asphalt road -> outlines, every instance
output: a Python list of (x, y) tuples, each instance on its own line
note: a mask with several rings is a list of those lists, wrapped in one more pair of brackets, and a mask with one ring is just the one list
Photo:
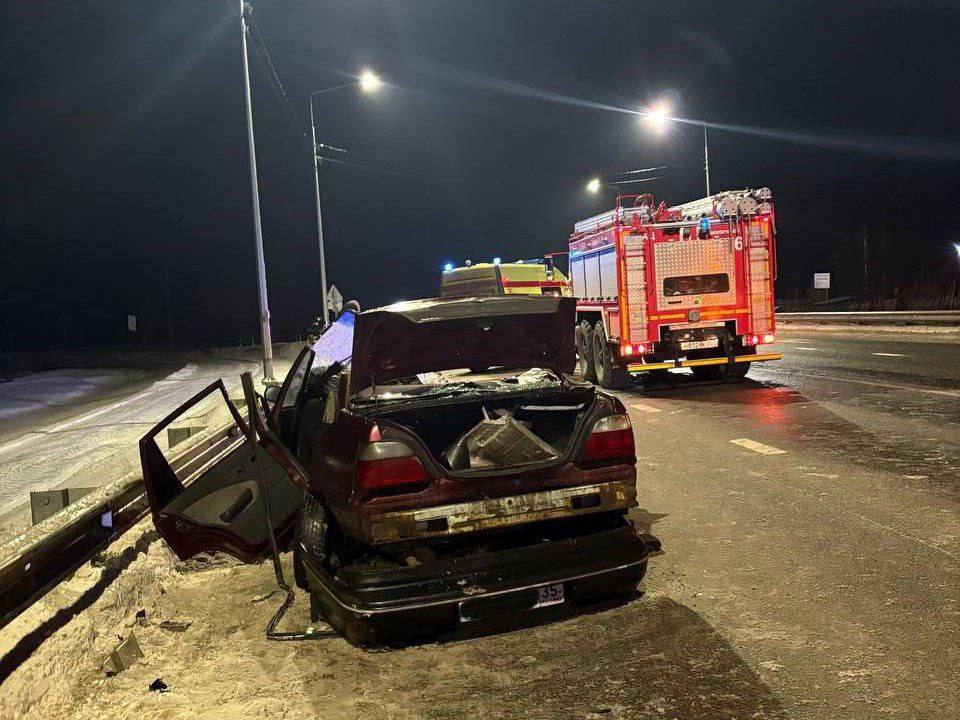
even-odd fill
[[(342, 718), (644, 718), (953, 719), (960, 702), (960, 344), (916, 338), (785, 331), (780, 338), (784, 361), (753, 368), (746, 382), (698, 384), (690, 376), (618, 393), (631, 412), (637, 437), (639, 508), (633, 516), (662, 539), (666, 554), (651, 561), (641, 598), (530, 628), (379, 654), (364, 653), (337, 638), (307, 643), (268, 643), (262, 629), (280, 601), (268, 566), (175, 564), (159, 540), (131, 559), (129, 549), (115, 549), (128, 568), (105, 596), (39, 649), (3, 686), (12, 707), (24, 710), (37, 683), (59, 688), (34, 708), (49, 717), (98, 717), (105, 705), (144, 717), (165, 717), (203, 710), (206, 717), (283, 716)], [(101, 681), (95, 667), (78, 664), (64, 676), (71, 657), (91, 652), (90, 628), (130, 628), (138, 607), (153, 621), (136, 629), (146, 658), (116, 679)], [(285, 622), (292, 628), (308, 623), (302, 594)], [(164, 696), (144, 690), (157, 675), (172, 687)], [(161, 619), (193, 623), (182, 633), (161, 630)], [(94, 656), (110, 645), (106, 636), (93, 644)]]

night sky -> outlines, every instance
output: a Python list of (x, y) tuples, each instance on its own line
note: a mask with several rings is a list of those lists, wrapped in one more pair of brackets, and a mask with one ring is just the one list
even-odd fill
[[(870, 293), (905, 283), (949, 281), (958, 264), (951, 243), (960, 240), (960, 100), (960, 4), (953, 2), (678, 2), (259, 0), (254, 16), (303, 129), (309, 91), (349, 82), (363, 66), (376, 69), (390, 85), (374, 96), (346, 88), (317, 98), (320, 137), (358, 154), (335, 156), (352, 164), (324, 164), (322, 178), (329, 278), (365, 307), (434, 293), (444, 261), (516, 259), (564, 249), (573, 221), (611, 205), (614, 190), (599, 198), (583, 192), (587, 178), (635, 168), (667, 164), (661, 180), (641, 186), (674, 204), (704, 195), (700, 128), (675, 124), (662, 138), (649, 133), (633, 115), (590, 105), (636, 108), (661, 97), (672, 97), (676, 114), (722, 125), (710, 133), (713, 189), (770, 186), (777, 202), (782, 296), (806, 292), (813, 271), (833, 271), (838, 292), (863, 293), (863, 236), (869, 237)], [(183, 346), (247, 343), (258, 334), (252, 222), (237, 19), (222, 0), (135, 2), (5, 2), (0, 13), (0, 155), (3, 171), (0, 223), (0, 349), (124, 344), (127, 312), (138, 314), (143, 344), (166, 344), (168, 289), (175, 343)], [(309, 151), (277, 99), (251, 49), (255, 119), (268, 279), (275, 340), (294, 339), (319, 311), (319, 272)]]

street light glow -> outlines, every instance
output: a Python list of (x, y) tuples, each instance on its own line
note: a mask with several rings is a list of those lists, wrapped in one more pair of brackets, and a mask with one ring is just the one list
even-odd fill
[(452, 272), (454, 268), (454, 267), (453, 263), (447, 262), (449, 263), (445, 263), (444, 268), (443, 266), (444, 272)]
[(954, 243), (954, 248), (957, 254), (958, 258), (960, 258), (960, 243)]
[(586, 187), (587, 191), (593, 194), (598, 193), (601, 187), (601, 180), (595, 177), (588, 181)]
[(382, 81), (376, 73), (368, 68), (362, 71), (359, 80), (360, 87), (363, 92), (372, 93), (380, 89), (382, 85)]
[(662, 101), (648, 107), (642, 116), (645, 123), (649, 128), (657, 132), (663, 132), (668, 125), (671, 119), (670, 115), (671, 109), (668, 103)]

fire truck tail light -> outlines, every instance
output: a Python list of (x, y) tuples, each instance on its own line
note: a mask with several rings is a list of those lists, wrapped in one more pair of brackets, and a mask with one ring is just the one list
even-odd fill
[(621, 347), (621, 354), (625, 356), (629, 356), (633, 354), (633, 348), (630, 344), (626, 344)]
[(582, 462), (604, 460), (625, 459), (631, 462), (635, 462), (635, 446), (632, 426), (628, 414), (619, 414), (602, 417), (596, 421), (581, 451), (578, 459)]
[(775, 341), (775, 335), (770, 333), (763, 335), (763, 343), (766, 344), (774, 343)]

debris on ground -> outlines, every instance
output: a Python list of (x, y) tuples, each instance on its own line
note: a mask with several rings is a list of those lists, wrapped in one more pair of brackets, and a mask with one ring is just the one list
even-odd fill
[(148, 690), (154, 692), (161, 692), (159, 693), (167, 692), (169, 689), (168, 685), (164, 682), (162, 678), (157, 678), (149, 685)]
[(191, 626), (192, 622), (190, 621), (163, 620), (159, 625), (160, 629), (171, 632), (178, 633), (186, 631)]
[(114, 649), (109, 656), (104, 662), (102, 667), (107, 676), (111, 676), (115, 675), (124, 670), (128, 669), (135, 661), (144, 656), (135, 635), (131, 633), (127, 638), (122, 640)]

